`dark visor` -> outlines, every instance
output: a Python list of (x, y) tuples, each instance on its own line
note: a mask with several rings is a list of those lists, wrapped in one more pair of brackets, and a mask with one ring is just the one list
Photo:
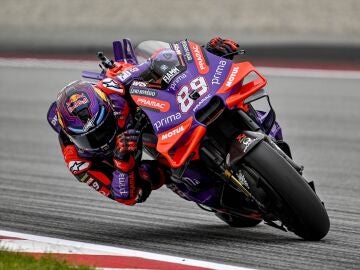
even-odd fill
[(115, 137), (117, 131), (117, 127), (116, 120), (112, 112), (109, 112), (107, 116), (103, 122), (97, 127), (84, 134), (78, 135), (69, 135), (74, 143), (80, 148), (84, 150), (96, 150), (101, 148), (108, 144), (111, 144)]

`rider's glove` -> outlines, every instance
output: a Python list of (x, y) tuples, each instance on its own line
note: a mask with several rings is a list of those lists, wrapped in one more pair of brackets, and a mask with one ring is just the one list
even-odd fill
[(116, 144), (114, 152), (114, 158), (118, 159), (119, 160), (123, 160), (128, 154), (129, 153), (137, 151), (137, 143), (139, 139), (140, 132), (136, 130), (132, 129), (129, 129), (124, 132), (118, 135), (116, 139)]
[(129, 129), (118, 135), (116, 139), (116, 143), (113, 160), (116, 169), (113, 173), (113, 178), (111, 186), (111, 190), (113, 199), (121, 203), (129, 205), (133, 205), (139, 202), (144, 202), (150, 193), (146, 187), (142, 185), (141, 181), (135, 172), (135, 161), (134, 157), (131, 153), (137, 151), (137, 144), (140, 132), (133, 129)]
[[(213, 53), (219, 56), (223, 56), (237, 51), (239, 49), (239, 45), (234, 41), (229, 39), (223, 39), (219, 37), (216, 37), (212, 39), (207, 43), (206, 48), (209, 52)], [(232, 59), (233, 55), (230, 55), (228, 58)]]

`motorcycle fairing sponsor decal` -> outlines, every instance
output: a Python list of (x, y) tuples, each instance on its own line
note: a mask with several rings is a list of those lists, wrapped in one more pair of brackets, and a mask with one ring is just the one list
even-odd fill
[(78, 93), (80, 94), (75, 94), (71, 95), (66, 103), (66, 107), (69, 113), (71, 113), (82, 105), (87, 105), (90, 103), (89, 99), (85, 93)]
[(153, 125), (153, 127), (157, 130), (155, 131), (159, 131), (160, 128), (165, 127), (182, 118), (182, 114), (178, 112), (177, 113), (169, 115), (156, 121)]
[(243, 152), (246, 153), (249, 147), (255, 142), (259, 140), (259, 138), (251, 138), (246, 135), (242, 133), (243, 134), (238, 135), (236, 139), (239, 143), (243, 145)]
[(133, 74), (139, 72), (140, 69), (138, 67), (134, 66), (135, 67), (132, 67), (123, 71), (117, 75), (116, 74), (116, 79), (118, 80), (122, 83), (127, 83), (130, 78), (133, 77)]
[(181, 53), (180, 47), (178, 43), (175, 43), (170, 45), (172, 48), (176, 53), (178, 57), (179, 62), (181, 66), (185, 66), (185, 63), (182, 52)]
[(135, 102), (138, 106), (152, 110), (163, 112), (167, 112), (170, 108), (170, 104), (169, 102), (153, 98), (143, 96), (133, 95), (132, 96), (132, 97)]
[(125, 94), (124, 88), (121, 86), (114, 80), (110, 78), (107, 78), (102, 81), (102, 86), (106, 88), (107, 89), (115, 91), (123, 95)]
[(209, 71), (209, 66), (208, 66), (205, 54), (201, 46), (193, 42), (189, 41), (188, 43), (190, 47), (190, 49), (199, 73), (203, 75), (208, 73)]
[(87, 170), (90, 166), (90, 164), (89, 162), (81, 161), (71, 161), (68, 163), (68, 167), (70, 171), (74, 174), (78, 174), (82, 173)]
[(188, 63), (192, 63), (193, 62), (193, 58), (190, 51), (188, 42), (184, 40), (183, 39), (180, 43), (184, 52), (185, 58)]
[(220, 81), (222, 76), (225, 71), (227, 65), (228, 65), (227, 61), (223, 60), (220, 60), (218, 63), (217, 68), (216, 66), (215, 72), (211, 80), (211, 85), (217, 85), (219, 86), (223, 83)]
[(183, 73), (179, 75), (173, 80), (172, 81), (169, 87), (168, 87), (171, 91), (175, 91), (177, 86), (178, 86), (178, 84), (187, 78), (187, 77), (186, 73)]
[(242, 80), (245, 76), (244, 72), (239, 72), (241, 71), (240, 66), (239, 64), (233, 64), (224, 82), (221, 87), (217, 92), (219, 94), (225, 93), (229, 91), (235, 85)]
[(174, 66), (176, 67), (171, 68), (162, 78), (163, 81), (168, 84), (170, 83), (172, 79), (178, 75), (181, 71), (178, 67)]
[(158, 139), (157, 150), (162, 153), (167, 151), (181, 138), (183, 134), (191, 128), (192, 122), (192, 117), (189, 118), (179, 125), (164, 132), (158, 134)]
[(147, 88), (139, 88), (131, 87), (129, 93), (132, 95), (144, 96), (151, 97), (156, 97), (157, 95), (157, 91), (154, 91)]

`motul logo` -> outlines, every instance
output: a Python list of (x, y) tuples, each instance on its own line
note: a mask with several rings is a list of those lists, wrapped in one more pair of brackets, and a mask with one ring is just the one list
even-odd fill
[(164, 140), (165, 140), (172, 137), (173, 136), (181, 133), (185, 130), (183, 126), (182, 126), (175, 128), (176, 129), (170, 131), (170, 132), (167, 133), (162, 135), (161, 139)]
[(227, 87), (231, 87), (233, 82), (235, 79), (235, 78), (239, 71), (239, 67), (234, 67), (232, 70), (228, 80), (227, 79), (226, 85)]

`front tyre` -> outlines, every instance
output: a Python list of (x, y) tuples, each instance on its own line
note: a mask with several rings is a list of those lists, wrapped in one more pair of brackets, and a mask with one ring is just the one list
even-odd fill
[(284, 223), (287, 228), (306, 240), (320, 240), (328, 233), (330, 225), (329, 217), (321, 201), (302, 176), (282, 157), (266, 142), (262, 141), (245, 156), (244, 162), (261, 175), (262, 181), (265, 181), (264, 186), (269, 186), (268, 192), (275, 192), (277, 196), (271, 196), (279, 198), (281, 201), (274, 204), (276, 208), (272, 210), (278, 213), (280, 220)]

